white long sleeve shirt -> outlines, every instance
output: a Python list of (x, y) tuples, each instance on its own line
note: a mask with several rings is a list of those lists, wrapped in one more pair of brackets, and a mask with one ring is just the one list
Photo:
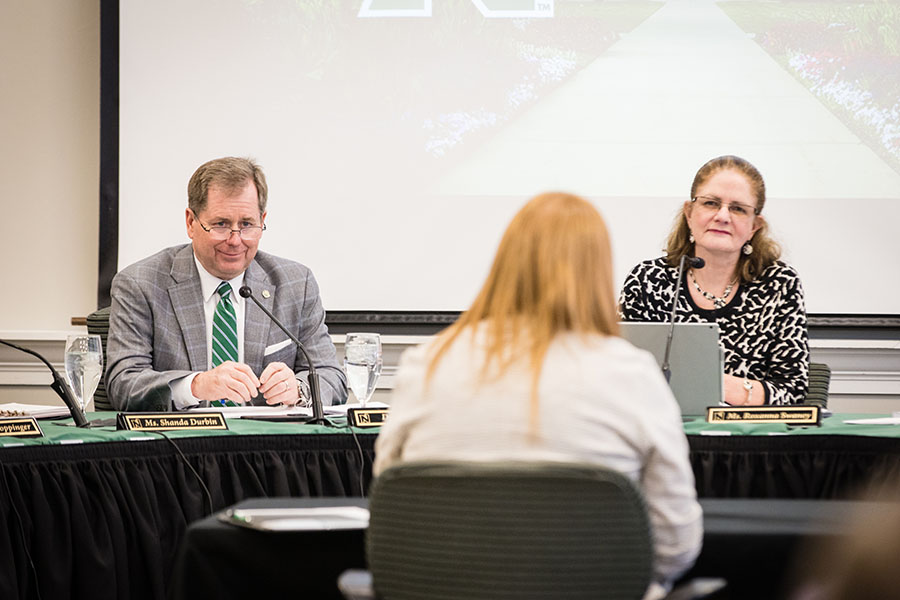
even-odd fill
[(644, 494), (653, 531), (655, 551), (655, 582), (665, 588), (694, 563), (702, 544), (702, 512), (698, 503), (679, 408), (651, 355), (620, 338), (571, 334), (559, 336), (548, 349), (539, 384), (539, 421), (536, 438), (530, 434), (529, 415), (531, 375), (524, 363), (513, 367), (500, 377), (481, 381), (481, 367), (485, 359), (477, 335), (462, 334), (445, 354), (427, 387), (428, 345), (408, 350), (402, 357), (391, 402), (391, 414), (376, 442), (375, 475), (397, 462), (429, 460), (493, 461), (554, 461), (598, 464), (622, 472), (638, 484)]

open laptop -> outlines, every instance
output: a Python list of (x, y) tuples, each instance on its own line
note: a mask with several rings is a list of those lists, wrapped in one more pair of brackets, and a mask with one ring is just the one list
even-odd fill
[[(719, 329), (715, 323), (675, 323), (669, 362), (671, 374), (670, 386), (684, 416), (706, 415), (706, 407), (719, 405), (723, 399), (723, 352), (719, 344)], [(656, 358), (658, 364), (662, 364), (670, 325), (666, 323), (620, 322), (620, 335), (637, 347), (647, 350)]]

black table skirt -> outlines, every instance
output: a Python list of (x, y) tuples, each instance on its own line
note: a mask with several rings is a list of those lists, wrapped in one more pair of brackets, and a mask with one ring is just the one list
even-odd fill
[[(171, 600), (192, 600), (200, 598), (235, 599), (240, 598), (314, 600), (338, 600), (342, 598), (335, 583), (344, 569), (366, 569), (365, 530), (305, 531), (272, 532), (252, 530), (222, 523), (213, 515), (191, 525), (186, 532), (173, 570)], [(330, 499), (304, 498), (278, 499), (268, 498), (247, 500), (238, 504), (241, 508), (310, 507), (342, 505), (368, 507), (366, 498)]]
[[(362, 496), (371, 477), (374, 435), (359, 436), (362, 456), (350, 434), (182, 438), (174, 440), (184, 457), (167, 440), (139, 441), (14, 448), (5, 448), (0, 456), (0, 522), (5, 533), (0, 534), (0, 598), (7, 600), (18, 598), (68, 599), (165, 598), (175, 554), (188, 524), (248, 497)], [(209, 498), (191, 469), (205, 482)]]
[(836, 435), (768, 436), (706, 436), (690, 435), (689, 440), (691, 461), (699, 498), (849, 499), (854, 497), (873, 479), (900, 476), (900, 439), (863, 436)]
[[(363, 456), (350, 433), (179, 437), (174, 441), (186, 459), (166, 440), (129, 441), (3, 448), (0, 457), (0, 599), (133, 598), (165, 599), (177, 548), (189, 523), (250, 497), (330, 497), (363, 496), (371, 478), (375, 434), (358, 435)], [(823, 499), (848, 498), (873, 475), (900, 474), (900, 439), (843, 435), (754, 436), (689, 436), (691, 458), (700, 498), (790, 498)], [(191, 468), (206, 482), (209, 498)]]

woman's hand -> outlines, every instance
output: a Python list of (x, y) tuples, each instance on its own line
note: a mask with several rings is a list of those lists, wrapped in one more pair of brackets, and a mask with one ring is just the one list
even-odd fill
[(726, 403), (735, 406), (758, 406), (763, 405), (765, 398), (765, 394), (762, 383), (756, 380), (746, 379), (750, 382), (752, 391), (748, 391), (744, 385), (745, 378), (724, 374), (724, 399)]

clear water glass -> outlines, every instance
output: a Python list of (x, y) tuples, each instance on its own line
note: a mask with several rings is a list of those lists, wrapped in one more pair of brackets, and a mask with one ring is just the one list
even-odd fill
[(347, 333), (344, 347), (344, 365), (349, 387), (361, 406), (365, 406), (374, 392), (377, 380), (382, 368), (382, 348), (380, 335), (375, 333)]
[(82, 410), (92, 409), (93, 396), (99, 384), (103, 367), (102, 344), (100, 336), (93, 334), (77, 334), (67, 336), (65, 352), (65, 370), (68, 383)]

